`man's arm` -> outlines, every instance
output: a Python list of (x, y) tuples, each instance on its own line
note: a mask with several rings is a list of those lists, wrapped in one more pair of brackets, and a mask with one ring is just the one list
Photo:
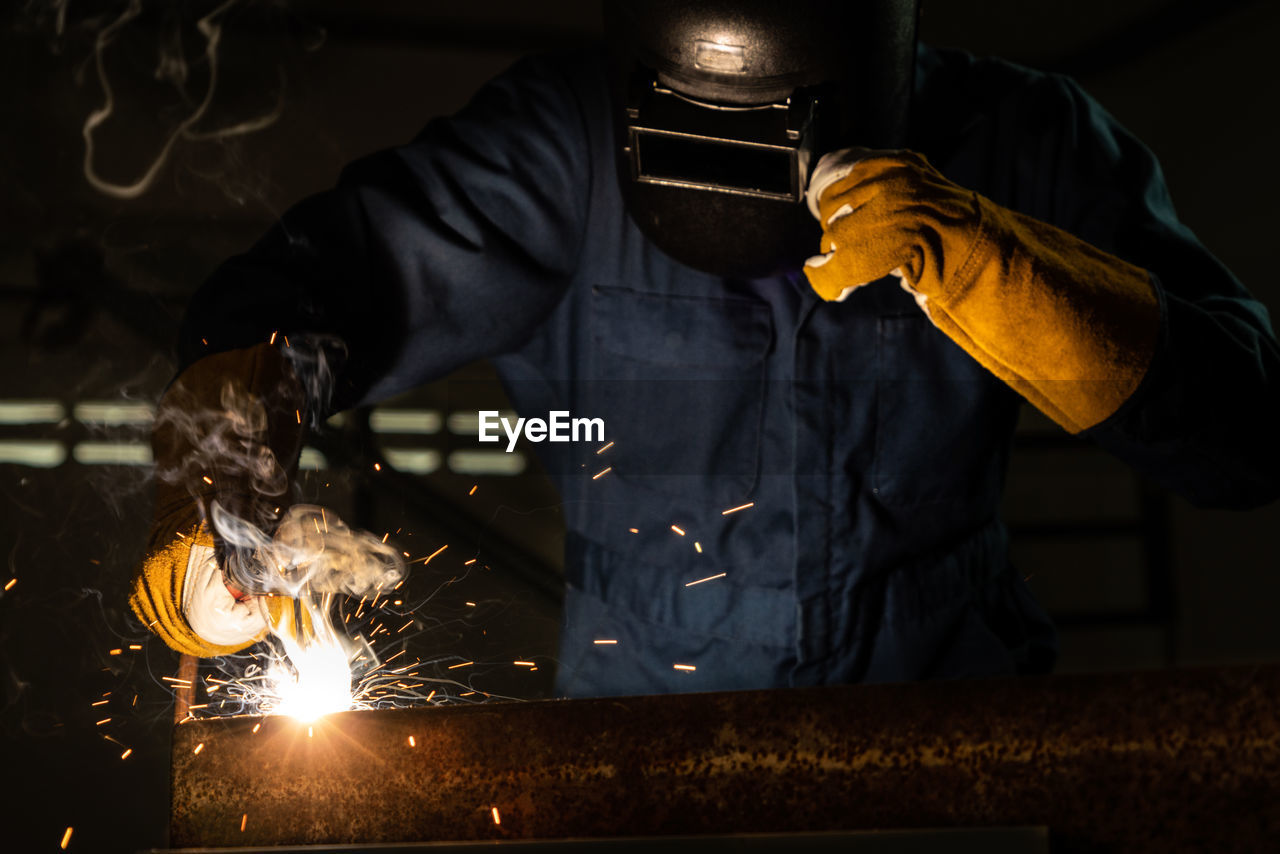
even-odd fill
[(1072, 109), (1073, 120), (1057, 158), (1063, 166), (1055, 181), (1057, 221), (1078, 236), (1149, 271), (1161, 300), (1161, 317), (1155, 353), (1141, 387), (1113, 416), (1086, 433), (1100, 445), (1124, 459), (1148, 477), (1202, 506), (1245, 508), (1275, 500), (1280, 490), (1280, 351), (1266, 310), (1245, 288), (1178, 220), (1154, 155), (1069, 79), (1057, 78)]
[(823, 251), (805, 267), (810, 281), (824, 299), (839, 299), (893, 271), (936, 326), (985, 367), (1071, 432), (1084, 432), (1158, 482), (1203, 505), (1250, 506), (1272, 500), (1280, 490), (1280, 453), (1269, 439), (1280, 431), (1275, 385), (1280, 355), (1265, 311), (1175, 218), (1156, 160), (1069, 80), (1043, 77), (1015, 97), (1016, 109), (1039, 118), (1014, 147), (1021, 186), (1050, 188), (1034, 206), (1038, 218), (1007, 208), (948, 180), (914, 152), (847, 152), (823, 159), (811, 184), (811, 206), (824, 226)]
[[(284, 485), (247, 490), (258, 456), (271, 457), (271, 471), (285, 473), (295, 465), (304, 420), (315, 423), (337, 409), (379, 399), (445, 374), (468, 361), (509, 351), (522, 344), (558, 303), (576, 267), (590, 182), (582, 120), (566, 70), (553, 61), (526, 60), (484, 88), (458, 116), (433, 122), (411, 144), (363, 159), (344, 170), (337, 187), (297, 204), (254, 248), (224, 264), (192, 299), (181, 331), (178, 351), (184, 369), (162, 403), (155, 444), (158, 470), (180, 474), (157, 484), (157, 515), (148, 553), (134, 583), (134, 611), (176, 650), (211, 656), (237, 649), (257, 636), (247, 628), (230, 639), (201, 636), (196, 589), (211, 593), (206, 599), (231, 614), (236, 606), (212, 586), (184, 583), (209, 564), (199, 557), (217, 541), (211, 510), (215, 502), (269, 534), (287, 501)], [(240, 389), (251, 411), (263, 411), (264, 427), (235, 438), (258, 455), (245, 461), (212, 447), (215, 439), (246, 418), (228, 399), (228, 389)], [(265, 365), (275, 368), (279, 381), (256, 382)], [(221, 547), (221, 563), (235, 557)]]
[(185, 365), (212, 351), (255, 345), (273, 334), (319, 333), (339, 338), (347, 350), (347, 362), (338, 370), (335, 409), (382, 398), (440, 376), (469, 361), (506, 352), (522, 344), (559, 301), (578, 262), (590, 182), (583, 121), (564, 62), (526, 59), (484, 87), (460, 114), (431, 122), (412, 143), (359, 160), (346, 168), (335, 188), (297, 204), (253, 249), (226, 262), (193, 298), (180, 334), (180, 358)]

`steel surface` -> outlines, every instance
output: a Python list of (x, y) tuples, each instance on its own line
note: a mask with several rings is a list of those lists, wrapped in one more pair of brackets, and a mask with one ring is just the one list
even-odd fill
[(171, 843), (176, 847), (425, 841), (1033, 825), (1047, 825), (1058, 849), (1280, 851), (1280, 666), (1243, 668), (562, 701), (341, 713), (308, 725), (281, 718), (196, 721), (175, 727)]

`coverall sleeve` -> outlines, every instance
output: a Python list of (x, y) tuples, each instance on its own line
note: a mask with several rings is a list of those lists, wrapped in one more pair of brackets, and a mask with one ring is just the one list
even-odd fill
[(525, 59), (484, 87), (457, 116), (433, 121), (410, 144), (361, 159), (344, 169), (336, 187), (298, 203), (250, 250), (224, 263), (192, 299), (180, 333), (179, 357), (184, 366), (209, 353), (261, 343), (277, 331), (286, 335), (317, 333), (340, 338), (348, 353), (336, 376), (333, 409), (375, 401), (438, 377), (467, 362), (517, 349), (561, 299), (577, 263), (590, 183), (583, 118), (570, 78), (573, 69), (558, 59)]
[(1051, 170), (1056, 223), (1082, 238), (1150, 271), (1160, 302), (1160, 332), (1153, 360), (1139, 388), (1115, 414), (1086, 433), (1100, 445), (1128, 462), (1146, 476), (1200, 506), (1248, 508), (1274, 500), (1280, 492), (1280, 351), (1265, 308), (1177, 219), (1160, 168), (1152, 153), (1070, 80), (1055, 77), (1055, 84), (1065, 89), (1073, 120), (1058, 140), (1057, 167)]

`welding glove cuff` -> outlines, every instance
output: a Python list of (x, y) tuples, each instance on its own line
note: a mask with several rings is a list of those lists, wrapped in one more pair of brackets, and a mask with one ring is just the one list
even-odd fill
[(1159, 300), (1150, 276), (1143, 270), (1056, 227), (1001, 206), (948, 180), (915, 152), (850, 150), (826, 155), (815, 170), (809, 193), (809, 205), (823, 227), (822, 254), (806, 261), (805, 271), (813, 288), (825, 300), (841, 300), (866, 284), (894, 274), (933, 324), (974, 359), (1072, 433), (1092, 427), (1116, 412), (1138, 387), (1154, 355), (1160, 319)]

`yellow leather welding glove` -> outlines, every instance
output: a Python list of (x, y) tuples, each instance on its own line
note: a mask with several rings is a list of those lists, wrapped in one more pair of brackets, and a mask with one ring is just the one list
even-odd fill
[(221, 567), (227, 551), (211, 532), (210, 519), (213, 502), (270, 534), (285, 498), (301, 445), (304, 395), (285, 358), (273, 346), (264, 345), (212, 355), (193, 364), (176, 379), (159, 403), (151, 441), (156, 467), (155, 514), (146, 555), (133, 580), (129, 604), (141, 621), (176, 651), (206, 658), (236, 652), (261, 639), (276, 612), (292, 611), (291, 599), (268, 596), (263, 603), (227, 587)]
[(805, 273), (814, 289), (825, 300), (842, 300), (859, 287), (893, 273), (934, 324), (976, 360), (1068, 431), (1078, 432), (1104, 421), (1137, 389), (1153, 357), (1159, 321), (1158, 297), (1146, 272), (1055, 227), (1000, 206), (945, 179), (919, 153), (849, 150), (824, 156), (810, 182), (809, 206), (824, 228), (820, 255), (806, 261)]
[(200, 657), (213, 657), (237, 652), (266, 636), (266, 619), (254, 598), (237, 599), (223, 583), (214, 553), (214, 538), (201, 526), (184, 532), (174, 532), (174, 539), (147, 555), (133, 582), (130, 604), (135, 614), (169, 646), (179, 652)]

